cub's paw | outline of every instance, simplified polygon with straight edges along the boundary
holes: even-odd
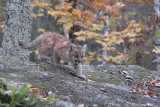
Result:
[[[87,77],[83,74],[79,76],[79,75],[76,76],[82,79],[87,80]]]

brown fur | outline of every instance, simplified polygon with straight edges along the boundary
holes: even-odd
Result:
[[[39,36],[33,41],[32,42],[27,44],[22,44],[24,43],[19,42],[19,44],[22,48],[27,49],[33,48],[40,44],[42,44],[41,45],[38,50],[39,53],[42,61],[50,60],[50,56],[51,57],[51,61],[57,66],[61,66],[60,63],[60,59],[61,59],[69,63],[69,65],[75,66],[74,67],[76,72],[78,76],[85,77],[82,74],[81,62],[83,57],[86,50],[86,45],[83,46],[83,48],[79,45],[75,45],[71,43],[70,42],[68,39],[63,36],[58,34],[54,32],[45,32]]]

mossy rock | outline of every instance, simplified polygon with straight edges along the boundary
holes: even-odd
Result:
[[[111,65],[111,64],[103,66],[102,65],[92,66],[88,66],[84,65],[83,67],[83,71],[87,77],[88,79],[89,80],[84,80],[73,75],[72,74],[71,72],[75,72],[70,69],[71,68],[63,69],[59,69],[49,64],[41,63],[40,62],[38,66],[34,63],[30,62],[21,62],[8,59],[7,60],[2,58],[0,58],[0,76],[5,78],[9,81],[14,81],[18,83],[28,83],[33,85],[40,89],[42,95],[45,95],[46,92],[51,91],[55,93],[61,100],[66,100],[71,102],[77,105],[82,104],[86,106],[96,106],[100,107],[115,106],[142,106],[148,103],[154,104],[156,106],[160,105],[159,99],[152,98],[148,98],[138,94],[133,94],[131,90],[131,87],[136,84],[143,80],[148,80],[152,78],[152,76],[157,76],[158,78],[160,74],[158,72],[154,71],[147,70],[141,67],[133,65]],[[131,77],[134,77],[131,79],[126,79],[126,78],[122,73],[123,71],[127,71]]]

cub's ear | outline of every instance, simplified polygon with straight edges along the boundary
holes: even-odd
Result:
[[[87,44],[85,44],[84,46],[83,44],[83,50],[85,55],[87,48]]]
[[[69,50],[69,52],[74,51],[75,46],[72,42],[69,46],[68,52]]]

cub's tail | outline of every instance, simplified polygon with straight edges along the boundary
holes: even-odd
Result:
[[[20,40],[19,42],[19,46],[20,46],[24,49],[30,49],[35,47],[41,43],[41,39],[43,35],[43,34],[39,36],[34,40],[30,43],[26,44],[23,44]]]

